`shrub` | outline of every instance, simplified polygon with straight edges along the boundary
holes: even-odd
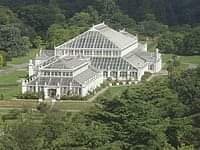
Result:
[[[40,99],[38,98],[43,97],[43,93],[36,93],[30,92],[26,92],[26,93],[18,95],[17,98],[20,99]]]
[[[144,81],[145,81],[153,74],[149,72],[145,72],[144,75],[143,75],[141,80]]]
[[[20,114],[20,111],[18,110],[11,110],[9,113],[2,116],[2,121],[5,122],[7,120],[13,120],[17,119],[19,114]]]
[[[76,96],[69,96],[65,95],[61,97],[61,100],[86,100],[86,97]]]
[[[2,94],[0,94],[0,100],[4,100],[4,95]]]
[[[37,105],[37,110],[41,112],[41,113],[45,113],[49,111],[50,110],[50,106],[46,103],[39,103],[38,107]]]

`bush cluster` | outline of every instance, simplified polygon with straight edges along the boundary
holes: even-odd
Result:
[[[42,97],[43,97],[43,93],[36,93],[30,92],[26,92],[26,93],[18,95],[17,98],[20,99],[38,99]]]

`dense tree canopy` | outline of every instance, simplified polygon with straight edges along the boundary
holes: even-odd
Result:
[[[60,112],[55,109],[52,110],[44,105],[46,110],[40,112],[43,117],[39,119],[35,120],[35,112],[23,112],[17,113],[18,119],[14,121],[17,123],[7,124],[6,128],[3,129],[4,133],[0,138],[0,148],[4,150],[11,149],[17,150],[36,149],[92,149],[103,150],[107,149],[120,150],[158,150],[162,149],[171,150],[180,149],[193,150],[193,146],[197,148],[199,147],[199,117],[199,110],[198,106],[199,90],[197,85],[199,81],[199,67],[198,69],[190,70],[183,72],[181,76],[177,76],[176,87],[171,88],[169,79],[161,79],[134,86],[129,88],[118,97],[111,98],[109,97],[102,97],[94,109],[88,112],[77,114]],[[192,99],[190,93],[194,93]],[[191,85],[189,88],[187,84]]]
[[[118,97],[113,98],[107,97],[100,98],[100,101],[94,109],[89,112],[80,114],[58,112],[58,110],[49,110],[50,107],[43,105],[38,106],[39,112],[26,112],[20,111],[11,113],[2,117],[2,125],[6,128],[1,128],[0,145],[0,149],[5,150],[13,150],[42,149],[47,150],[52,149],[68,149],[127,150],[158,150],[162,149],[169,150],[193,150],[193,147],[199,148],[200,135],[199,116],[200,105],[199,101],[200,97],[199,85],[200,68],[184,71],[176,69],[180,65],[175,56],[168,64],[169,78],[141,84],[131,87]],[[195,55],[200,54],[200,30],[198,26],[200,22],[199,0],[94,0],[6,0],[0,0],[0,9],[0,66],[5,65],[6,58],[10,58],[18,56],[24,55],[29,51],[31,47],[40,48],[42,44],[46,43],[46,48],[52,48],[87,30],[92,24],[96,24],[104,21],[109,25],[117,30],[125,28],[132,33],[138,33],[146,36],[158,38],[158,48],[164,53],[171,53],[185,55]],[[6,123],[6,118],[15,118],[12,124]],[[34,121],[34,117],[39,114],[42,117]]]
[[[199,54],[199,31],[197,27],[195,31],[190,31],[191,27],[182,29],[188,32],[186,33],[180,32],[179,28],[190,26],[184,24],[189,24],[193,27],[198,26],[200,13],[199,10],[199,1],[195,0],[188,0],[183,2],[182,0],[83,0],[85,1],[77,0],[28,0],[30,1],[22,0],[13,1],[9,0],[0,0],[0,25],[10,25],[12,24],[19,29],[22,35],[29,37],[33,47],[38,47],[38,42],[46,43],[48,48],[61,43],[76,35],[74,32],[79,33],[85,30],[93,24],[96,24],[104,21],[109,25],[118,30],[124,28],[126,28],[129,32],[142,34],[146,36],[155,37],[162,35],[159,42],[159,47],[163,53],[173,53],[185,55],[195,55]],[[16,51],[13,56],[22,55]],[[60,36],[49,37],[53,33]],[[179,27],[172,27],[171,25]],[[80,30],[76,28],[82,28]],[[9,57],[12,54],[8,54]]]
[[[2,49],[6,51],[7,53],[9,58],[12,57],[20,56],[25,55],[27,51],[28,51],[31,46],[31,44],[28,37],[22,36],[20,29],[16,27],[13,25],[8,26],[4,25],[1,25],[0,28],[0,49]]]

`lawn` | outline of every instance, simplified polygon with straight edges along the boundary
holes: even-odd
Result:
[[[87,111],[91,109],[95,106],[95,103],[89,102],[69,102],[65,101],[67,102],[57,102],[52,105],[51,101],[50,103],[49,101],[48,104],[50,107],[51,105],[53,106],[52,108],[64,111],[69,111],[76,112],[83,111]],[[25,109],[23,108],[32,109],[36,109],[37,105],[38,105],[38,101],[32,100],[33,101],[23,100],[2,100],[4,101],[0,101],[0,112],[4,112],[2,113],[9,111],[11,109]]]
[[[200,56],[180,56],[176,55],[178,56],[180,61],[182,62],[180,63],[187,64],[189,65],[190,64],[200,65]],[[157,46],[158,40],[158,38],[149,38],[148,43],[147,41],[148,45],[148,51],[150,52],[154,52]],[[162,60],[164,65],[166,64],[169,59],[172,59],[170,58],[174,55],[172,54],[162,54]]]
[[[108,98],[113,98],[119,96],[128,88],[130,87],[128,86],[121,86],[119,87],[110,87],[108,90],[98,97],[96,98],[98,99],[103,97]]]
[[[63,111],[70,111],[74,112],[78,111],[76,112],[81,111],[87,111],[91,109],[95,106],[95,103],[89,102],[64,102],[60,103],[62,102],[57,102],[56,104],[55,102],[54,108],[56,108]]]
[[[200,65],[200,56],[181,56],[180,59],[181,62],[186,63],[192,64],[196,64]]]
[[[34,58],[39,51],[38,49],[30,49],[32,50],[28,53],[27,54],[27,55],[19,57],[13,58],[12,61],[8,62],[11,64],[15,64],[15,65],[19,64],[28,63],[30,59]]]
[[[36,108],[36,107],[38,103],[37,101],[32,101],[18,100],[1,100],[0,103],[0,107],[2,108],[13,109],[11,108],[16,109],[17,109],[30,108],[28,109],[32,108]]]
[[[21,89],[21,80],[23,77],[24,79],[27,74],[27,72],[25,71],[16,71],[14,72],[9,74],[1,75],[0,76],[0,100],[2,95],[3,95],[3,98],[7,100],[7,99],[11,99],[15,98],[19,93],[20,95]]]
[[[195,65],[200,65],[200,56],[178,56],[177,54],[179,61],[180,59],[181,65],[183,68],[187,68],[190,64]],[[166,63],[172,58],[173,54],[162,54],[163,67],[165,68],[166,67]]]
[[[23,68],[17,68],[19,69],[14,68],[15,66],[8,65],[8,66],[4,68],[5,70],[5,72],[1,74],[0,75],[0,100],[2,97],[7,100],[8,99],[14,99],[16,96],[17,95],[21,93],[21,79],[26,77],[27,73],[28,70],[24,71],[20,71],[20,69],[25,69]],[[8,62],[8,64],[19,65],[24,63],[28,63],[30,59],[35,57],[36,53],[38,53],[38,51],[37,49],[33,49],[25,56],[14,58],[13,57],[12,61]]]

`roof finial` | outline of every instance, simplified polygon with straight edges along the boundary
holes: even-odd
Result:
[[[95,29],[96,25],[95,27],[94,23],[90,29],[90,31],[93,31],[97,29]]]

